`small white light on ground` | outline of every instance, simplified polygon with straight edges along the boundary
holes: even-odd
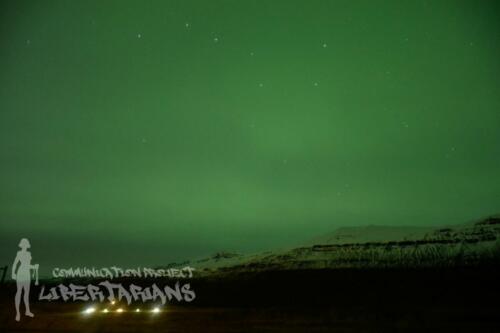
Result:
[[[115,303],[114,299],[112,302],[111,300],[111,304],[114,305]]]
[[[84,310],[85,315],[86,314],[90,314],[95,312],[97,310],[93,307],[90,307]]]
[[[104,313],[108,313],[109,311],[107,308],[102,311]]]
[[[140,312],[140,309],[138,308],[134,311],[136,312]]]
[[[160,312],[160,308],[158,307],[154,307],[156,308],[153,308],[152,312],[155,313],[159,313]]]
[[[124,311],[122,308],[118,308],[116,311],[116,312],[121,313]]]

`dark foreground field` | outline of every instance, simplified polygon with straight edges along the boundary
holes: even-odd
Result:
[[[230,278],[206,280],[191,280],[192,287],[197,293],[196,302],[186,305],[169,305],[160,313],[155,314],[147,312],[97,313],[87,316],[82,314],[85,303],[52,303],[35,301],[32,295],[32,310],[35,314],[35,318],[22,317],[21,323],[14,322],[13,286],[4,285],[2,289],[0,327],[0,332],[397,332],[401,331],[424,332],[500,332],[500,271],[494,266],[446,269],[350,270],[323,270],[275,272],[236,276]]]

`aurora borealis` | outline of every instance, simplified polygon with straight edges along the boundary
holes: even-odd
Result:
[[[428,226],[461,223],[500,211],[500,5],[494,1],[196,1],[3,1],[0,6],[0,265],[11,264],[20,237],[30,238],[35,260],[43,265],[157,264],[203,256],[222,250],[255,251],[293,245],[343,226],[375,224]]]

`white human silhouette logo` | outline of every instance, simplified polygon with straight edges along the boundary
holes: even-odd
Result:
[[[15,297],[16,321],[20,321],[20,308],[21,294],[24,292],[23,298],[25,306],[25,316],[34,317],[34,314],[30,311],[29,304],[29,298],[31,279],[31,269],[36,276],[35,285],[38,285],[38,272],[39,264],[31,265],[31,253],[27,250],[30,246],[29,239],[24,238],[19,242],[20,251],[18,251],[12,267],[12,279],[16,280],[17,290]],[[16,272],[16,269],[18,264],[20,265]]]

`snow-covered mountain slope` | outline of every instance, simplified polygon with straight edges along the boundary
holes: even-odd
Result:
[[[372,268],[377,267],[411,267],[472,265],[482,263],[500,262],[500,218],[495,216],[474,223],[440,228],[400,227],[374,226],[347,228],[341,228],[330,234],[316,238],[312,243],[302,247],[265,252],[251,255],[241,255],[222,252],[208,258],[189,262],[196,270],[198,276],[215,276],[241,274],[264,271],[298,269]]]

